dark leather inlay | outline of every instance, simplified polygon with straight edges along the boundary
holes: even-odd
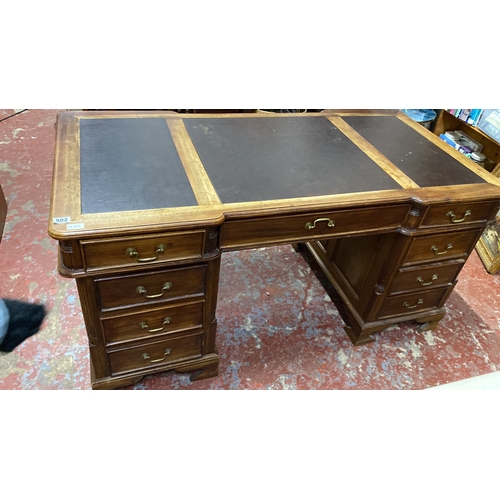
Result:
[[[396,117],[392,116],[349,116],[342,119],[347,123],[384,155],[395,165],[421,187],[441,186],[463,184],[483,183],[485,181],[424,137]]]
[[[184,119],[185,125],[220,199],[224,203],[281,199],[401,188],[398,184],[343,134],[325,117],[270,117],[266,118],[194,118]]]
[[[160,118],[80,119],[80,160],[82,213],[99,213],[134,210],[141,210],[198,205],[172,139],[165,120]]]

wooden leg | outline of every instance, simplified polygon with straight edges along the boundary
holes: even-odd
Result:
[[[187,373],[191,372],[190,381],[192,382],[218,376],[219,356],[216,354],[205,355],[203,362],[193,365],[177,368],[174,370],[180,373]]]
[[[99,380],[99,381],[92,382],[92,390],[110,390],[115,389],[119,387],[124,387],[130,385],[134,385],[139,382],[143,379],[145,375],[139,375],[141,376],[136,376],[122,377],[118,379],[111,379],[113,378]]]
[[[207,367],[203,369],[199,369],[193,372],[190,377],[190,381],[193,382],[200,380],[201,380],[218,376],[218,363],[217,365],[209,367]]]
[[[440,313],[432,316],[426,317],[417,318],[416,321],[422,324],[416,328],[418,332],[423,332],[431,330],[436,330],[440,321],[445,315],[446,311],[441,311]]]

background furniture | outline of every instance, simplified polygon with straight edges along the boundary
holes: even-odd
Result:
[[[485,134],[480,130],[478,128],[468,124],[444,110],[439,110],[438,116],[433,126],[433,133],[438,136],[447,131],[460,130],[485,146],[482,152],[485,156],[494,162],[490,171],[496,174],[495,170],[498,166],[500,162],[500,144]]]

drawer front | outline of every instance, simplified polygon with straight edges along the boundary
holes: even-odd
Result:
[[[433,206],[428,210],[421,225],[424,226],[453,226],[463,225],[471,223],[484,222],[493,217],[498,204],[498,202],[476,202],[474,203],[451,203]]]
[[[113,351],[108,351],[108,357],[112,374],[116,374],[136,370],[166,365],[176,361],[197,357],[201,356],[202,342],[202,335],[192,335],[160,342],[144,344],[141,346]]]
[[[403,224],[412,205],[403,205],[376,207],[365,209],[336,211],[296,215],[285,217],[271,217],[238,221],[228,221],[223,225],[221,235],[221,247],[226,248],[255,245],[297,241],[297,242],[349,234],[365,233],[369,231],[397,228]]]
[[[465,262],[463,261],[455,261],[451,263],[436,264],[429,266],[420,266],[416,268],[401,268],[391,287],[390,294],[393,294],[418,290],[423,290],[437,286],[450,285],[454,282]]]
[[[378,319],[383,319],[389,317],[407,315],[439,307],[444,297],[453,287],[446,287],[427,291],[387,298],[384,303],[378,316]]]
[[[203,302],[192,303],[153,309],[144,312],[124,315],[114,318],[108,318],[102,319],[103,328],[107,342],[112,343],[145,338],[157,335],[163,335],[171,333],[178,333],[182,331],[198,327],[202,328],[203,320]]]
[[[189,296],[203,294],[205,289],[205,282],[206,266],[197,266],[161,272],[144,273],[114,278],[104,278],[95,280],[99,299],[102,309],[108,309],[126,306],[147,304]]]
[[[106,269],[120,267],[137,267],[145,264],[160,263],[190,259],[202,257],[204,248],[205,232],[201,231],[186,232],[162,234],[149,237],[119,238],[81,242],[85,261],[86,269],[91,270]]]
[[[466,258],[474,246],[482,231],[482,230],[465,231],[437,234],[426,236],[415,237],[411,244],[409,251],[405,260],[405,265],[423,262],[430,262],[458,258]]]

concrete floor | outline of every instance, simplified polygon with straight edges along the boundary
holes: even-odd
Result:
[[[414,324],[400,324],[377,336],[377,342],[361,347],[353,347],[343,329],[343,323],[330,298],[300,255],[289,246],[223,254],[218,310],[218,349],[221,357],[220,374],[217,378],[191,383],[187,374],[165,373],[148,377],[129,389],[415,389],[439,388],[446,389],[500,389],[500,275],[488,275],[475,251],[468,261],[447,304],[448,312],[436,332],[417,333]],[[28,110],[11,117],[16,110],[0,110],[0,183],[3,187],[9,208],[3,238],[0,244],[0,297],[46,303],[49,311],[40,332],[11,353],[0,356],[0,389],[90,389],[90,370],[87,340],[75,283],[57,275],[57,244],[47,234],[54,142],[54,124],[58,110]]]

